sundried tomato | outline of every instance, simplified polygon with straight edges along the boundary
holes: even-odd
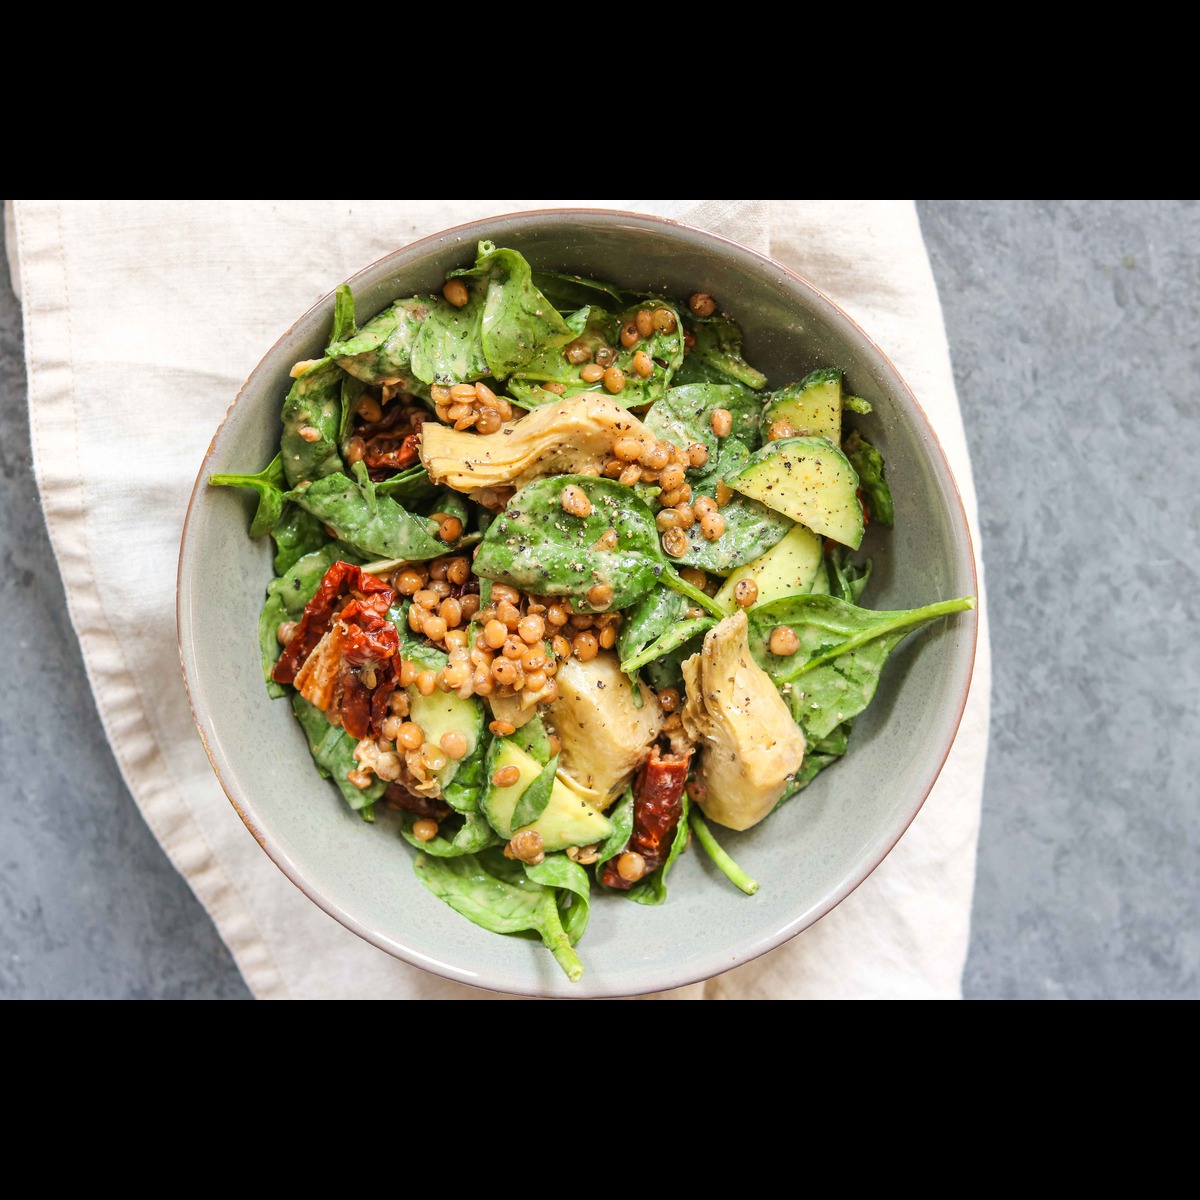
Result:
[[[683,798],[692,752],[662,754],[659,746],[655,744],[641,770],[634,788],[633,828],[626,850],[636,852],[644,858],[647,874],[659,866],[668,856],[683,809]],[[604,864],[601,875],[603,885],[622,890],[632,887],[633,883],[622,878],[618,872],[616,856]]]
[[[305,609],[295,632],[271,672],[275,682],[295,685],[309,701],[328,713],[332,707],[346,730],[354,737],[378,736],[398,679],[399,637],[395,626],[385,617],[396,597],[393,589],[355,565],[340,561],[331,565]]]

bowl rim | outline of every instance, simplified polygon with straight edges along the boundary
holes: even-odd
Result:
[[[211,439],[198,470],[185,513],[176,572],[176,611],[177,643],[185,693],[204,750],[218,782],[240,819],[271,861],[310,901],[365,941],[411,965],[475,989],[538,998],[548,994],[498,974],[471,970],[426,956],[365,923],[318,888],[263,826],[249,797],[236,795],[222,770],[223,757],[213,749],[192,691],[199,667],[191,654],[191,620],[183,593],[193,512],[206,489],[209,464],[221,435],[243,395],[294,332],[315,319],[331,315],[337,287],[367,283],[394,258],[455,241],[487,239],[498,223],[532,225],[549,220],[594,219],[660,231],[666,228],[688,240],[720,249],[723,254],[780,272],[814,300],[822,318],[859,342],[883,363],[930,446],[930,456],[953,503],[950,516],[963,540],[972,593],[979,603],[979,584],[974,538],[960,489],[937,433],[911,387],[883,349],[845,310],[812,282],[770,256],[726,236],[672,218],[629,210],[587,207],[566,207],[501,212],[442,229],[407,243],[371,261],[321,296],[283,331],[241,384]],[[911,826],[940,776],[958,734],[972,684],[978,647],[979,607],[957,615],[967,619],[970,642],[961,687],[933,769],[917,790],[900,820],[886,830],[862,853],[854,870],[816,904],[747,944],[741,956],[701,956],[687,969],[658,968],[662,976],[636,990],[607,991],[592,984],[583,998],[630,996],[665,991],[700,982],[746,964],[794,938],[837,907],[879,867]]]

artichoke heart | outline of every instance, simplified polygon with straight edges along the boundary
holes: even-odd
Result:
[[[806,747],[805,738],[768,674],[752,660],[748,645],[748,620],[741,609],[708,631],[701,650],[682,662],[687,698],[682,714],[684,730],[703,747],[697,775],[708,791],[700,806],[708,819],[734,830],[745,830],[767,817],[802,764]]]
[[[559,760],[560,776],[602,811],[621,792],[632,773],[641,765],[662,727],[664,717],[654,692],[642,687],[643,705],[636,707],[631,681],[620,669],[617,655],[603,650],[587,663],[572,657],[562,662],[557,675],[558,697],[548,708],[548,718],[562,744]]]
[[[574,474],[589,465],[601,466],[618,438],[632,436],[654,442],[654,435],[624,407],[606,396],[589,391],[542,406],[488,434],[459,431],[431,419],[422,425],[420,456],[432,481],[465,493],[502,486],[520,487],[545,475]]]

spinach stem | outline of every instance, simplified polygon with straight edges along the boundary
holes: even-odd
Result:
[[[729,880],[747,895],[754,895],[759,888],[759,883],[744,872],[721,847],[707,825],[699,814],[698,807],[693,805],[689,812],[689,822],[693,832],[714,863]]]
[[[728,615],[721,606],[716,603],[714,599],[684,580],[668,565],[663,575],[663,581],[673,590],[691,599],[719,620]]]

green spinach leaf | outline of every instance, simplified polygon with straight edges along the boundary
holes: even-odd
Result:
[[[281,457],[285,477],[291,488],[343,470],[338,441],[342,417],[342,381],[345,377],[337,365],[323,358],[303,372],[293,383],[284,402],[282,413]]]
[[[752,656],[774,681],[810,743],[818,743],[846,721],[862,712],[875,694],[882,669],[892,650],[910,631],[939,617],[972,609],[976,605],[973,597],[953,599],[909,610],[885,611],[862,609],[829,595],[792,595],[772,601],[749,611],[749,644]],[[792,656],[773,655],[768,645],[772,632],[782,625],[795,631],[800,647]]]
[[[255,475],[216,473],[210,476],[208,482],[210,486],[229,486],[250,488],[257,492],[259,499],[255,514],[250,525],[249,536],[256,539],[271,531],[279,520],[284,505],[283,492],[285,481],[281,455],[277,454],[264,470]]]
[[[536,933],[551,952],[568,978],[575,983],[582,977],[583,968],[564,926],[559,908],[557,887],[539,884],[530,879],[520,863],[507,861],[498,847],[478,853],[440,859],[424,855],[416,856],[414,867],[419,879],[432,892],[462,915],[481,927],[496,933],[517,934],[527,931]]]
[[[401,835],[415,848],[436,858],[451,858],[478,853],[483,850],[503,844],[503,840],[497,836],[481,813],[472,811],[447,818],[439,823],[439,834],[429,841],[422,841],[413,834],[412,827],[417,818],[415,814],[406,812],[402,814]],[[453,829],[452,837],[444,836],[447,829]]]
[[[364,383],[375,385],[386,383],[396,384],[406,392],[427,395],[427,389],[412,369],[413,348],[421,328],[434,302],[428,297],[415,296],[397,301],[367,322],[357,333],[350,332],[345,336],[337,337],[337,329],[326,355],[350,375]]]
[[[720,315],[705,319],[688,316],[688,330],[696,340],[688,355],[710,370],[756,391],[766,386],[766,375],[747,364],[742,354],[742,334],[740,328],[730,319]]]
[[[858,476],[861,487],[867,497],[870,516],[873,521],[888,528],[893,527],[894,521],[893,499],[885,475],[884,461],[881,453],[855,429],[844,439],[843,450]]]
[[[663,555],[652,512],[631,490],[611,480],[582,475],[549,476],[527,485],[511,499],[503,514],[491,524],[474,557],[475,574],[537,595],[570,596],[575,609],[582,612],[622,609],[637,601],[660,580],[716,615],[724,615],[709,597],[681,579]],[[580,486],[592,504],[592,514],[582,518],[566,512],[561,505],[565,487]],[[613,592],[608,601],[597,608],[586,600],[589,590],[604,585]],[[597,542],[610,528],[618,535],[615,549],[598,549]]]
[[[331,725],[323,712],[297,694],[293,696],[293,708],[303,730],[311,753],[323,775],[332,779],[351,808],[357,811],[375,803],[384,794],[387,784],[378,778],[367,789],[358,789],[347,777],[350,772],[359,769],[360,765],[353,755],[358,740],[338,726]]]
[[[547,806],[554,783],[558,760],[557,754],[547,762],[539,776],[528,784],[518,800],[511,819],[511,829],[516,830],[532,823],[540,817]]]
[[[324,477],[304,488],[291,491],[285,497],[320,519],[342,541],[353,547],[366,558],[409,561],[425,560],[437,557],[445,552],[447,546],[437,539],[437,524],[427,519],[410,513],[387,496],[380,496],[368,479],[366,487],[338,472]]]

